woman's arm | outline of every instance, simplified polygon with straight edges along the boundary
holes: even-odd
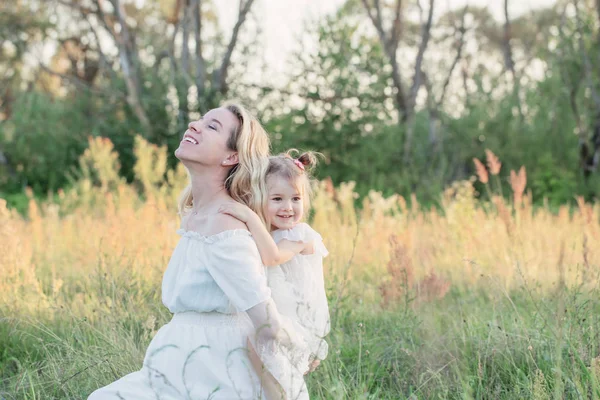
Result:
[[[268,399],[281,399],[282,384],[286,388],[285,392],[294,391],[299,388],[293,389],[294,385],[290,386],[288,380],[290,371],[281,371],[281,365],[289,363],[290,367],[300,367],[301,359],[295,359],[289,358],[289,354],[294,354],[297,350],[305,347],[306,345],[299,333],[295,331],[293,325],[285,323],[271,298],[245,311],[254,325],[255,333],[249,339],[252,345],[250,355],[253,366],[261,378]],[[301,353],[304,354],[309,348],[305,348]],[[287,352],[281,349],[288,348]]]
[[[285,398],[285,393],[282,387],[264,365],[260,359],[250,340],[248,338],[247,343],[249,352],[249,356],[252,366],[259,376],[264,393],[267,400],[280,400]]]
[[[220,207],[219,212],[229,215],[245,223],[253,236],[260,254],[262,261],[265,266],[276,266],[284,263],[288,261],[298,254],[311,254],[312,243],[294,242],[286,240],[282,240],[279,244],[276,244],[257,214],[252,211],[249,207],[237,202],[229,202],[224,204]]]

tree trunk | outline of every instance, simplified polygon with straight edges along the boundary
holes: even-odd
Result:
[[[189,75],[190,67],[190,57],[189,44],[191,12],[192,8],[190,4],[190,0],[185,0],[183,7],[183,14],[181,22],[182,28],[181,68],[181,76],[177,78],[179,83],[177,89],[179,101],[179,112],[178,117],[180,126],[187,126],[189,110],[188,93],[191,80]]]
[[[596,9],[598,21],[600,24],[600,0],[596,0]]]
[[[524,118],[520,98],[520,81],[515,69],[515,66],[510,42],[512,36],[510,19],[508,11],[508,0],[504,0],[504,14],[505,18],[504,31],[504,48],[505,68],[511,72],[513,88],[513,96],[516,102],[521,122]]]
[[[238,19],[232,31],[232,35],[221,63],[221,66],[215,71],[213,79],[213,92],[217,94],[222,98],[226,96],[228,91],[228,87],[226,82],[228,70],[230,66],[232,54],[238,39],[240,30],[244,23],[252,5],[255,0],[246,0],[245,4],[240,0],[239,8]]]
[[[420,88],[423,82],[422,64],[424,59],[424,56],[428,46],[432,24],[435,0],[429,0],[429,8],[426,22],[423,24],[421,29],[422,35],[415,63],[415,71],[408,101],[406,112],[408,114],[406,120],[406,134],[404,146],[404,163],[409,164],[411,159],[414,131],[416,100]],[[421,7],[419,2],[419,7]]]
[[[196,68],[195,81],[197,92],[197,101],[199,110],[203,113],[207,111],[205,100],[206,68],[202,52],[202,39],[201,35],[202,21],[201,7],[202,5],[201,0],[193,0],[192,10],[194,19],[194,35],[196,47],[195,49],[196,57]]]
[[[120,27],[120,32],[113,28],[111,28],[104,15],[100,0],[96,0],[99,16],[113,37],[117,46],[119,53],[119,61],[124,77],[127,89],[127,102],[140,122],[145,132],[146,136],[152,136],[153,129],[141,101],[141,90],[142,86],[139,76],[139,66],[136,47],[126,22],[126,14],[122,3],[118,0],[109,0],[113,6],[115,15]]]

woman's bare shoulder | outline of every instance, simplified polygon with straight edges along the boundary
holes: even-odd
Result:
[[[229,215],[220,213],[211,218],[212,222],[213,230],[217,232],[220,231],[235,230],[239,229],[242,230],[248,230],[248,229],[245,223]]]
[[[180,228],[186,231],[194,231],[201,235],[208,236],[215,235],[225,231],[238,230],[244,230],[248,231],[246,224],[235,218],[229,215],[220,213],[210,215],[200,216],[193,217],[195,216],[185,215],[181,220],[181,224]]]

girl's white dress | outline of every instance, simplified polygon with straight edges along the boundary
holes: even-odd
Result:
[[[256,330],[246,311],[270,299],[271,293],[256,245],[249,232],[244,230],[229,230],[208,237],[194,232],[180,230],[181,238],[171,258],[162,283],[162,301],[174,315],[173,319],[159,330],[148,347],[141,370],[130,374],[92,393],[87,400],[121,399],[130,400],[151,400],[210,399],[214,400],[247,399],[264,399],[261,385],[248,357],[247,340],[255,338]],[[302,376],[308,367],[304,346],[298,335],[297,346],[284,346],[275,341],[253,342],[259,356],[271,373],[276,377],[290,399],[308,399],[308,393]]]
[[[291,229],[273,231],[272,236],[276,243],[284,239],[292,241],[314,242],[314,254],[308,255],[297,255],[288,262],[277,267],[267,268],[268,284],[272,291],[272,297],[280,313],[291,318],[295,324],[295,329],[302,334],[309,350],[309,358],[323,360],[327,357],[328,346],[324,338],[330,331],[330,318],[324,283],[323,270],[323,259],[328,253],[321,236],[306,223],[299,223]]]

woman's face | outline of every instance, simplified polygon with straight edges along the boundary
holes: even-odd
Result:
[[[213,165],[221,165],[230,166],[235,164],[237,160],[234,162],[229,159],[235,152],[228,148],[227,143],[232,132],[238,127],[239,123],[235,115],[225,108],[219,108],[208,111],[200,120],[189,123],[188,127],[178,148],[175,152],[175,156],[189,167],[188,163],[195,163],[208,166]]]

